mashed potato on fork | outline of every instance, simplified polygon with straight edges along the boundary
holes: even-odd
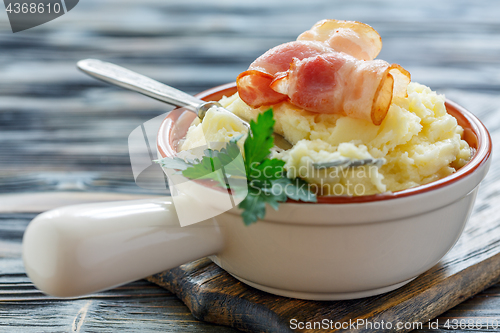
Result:
[[[365,120],[352,118],[338,114],[321,114],[305,111],[287,102],[283,102],[273,106],[276,123],[274,130],[294,145],[291,149],[284,151],[276,151],[272,156],[286,161],[285,168],[289,178],[299,177],[316,186],[318,193],[325,195],[342,195],[357,196],[402,190],[431,182],[451,174],[468,162],[471,157],[471,151],[467,142],[461,139],[463,130],[457,123],[456,119],[446,112],[444,96],[436,94],[427,87],[416,83],[410,83],[408,87],[408,97],[395,97],[383,122],[378,126]],[[190,128],[180,150],[187,150],[211,142],[228,142],[231,138],[245,133],[245,127],[227,115],[209,111],[201,124],[197,119]],[[332,161],[343,157],[352,159],[383,158],[387,161],[381,168],[373,165],[343,169],[336,167],[325,169],[314,169],[311,163]],[[259,113],[265,111],[268,107],[253,108],[244,103],[236,93],[232,96],[223,98],[220,102],[224,107],[245,120],[255,119]]]

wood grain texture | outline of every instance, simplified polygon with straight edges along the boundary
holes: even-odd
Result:
[[[47,296],[38,291],[32,284],[25,274],[20,273],[16,274],[11,273],[0,275],[0,332],[30,332],[140,332],[234,332],[232,329],[197,321],[179,299],[164,289],[145,281],[138,281],[112,290],[75,299],[64,300]],[[3,268],[11,268],[19,263],[15,260],[11,267],[7,261],[3,261],[9,266]]]
[[[128,332],[220,332],[224,333],[235,332],[232,328],[214,325],[196,320],[182,302],[174,295],[166,290],[146,281],[138,281],[112,290],[70,299],[64,299],[48,296],[36,289],[26,275],[20,256],[20,244],[24,230],[28,224],[36,215],[32,213],[16,213],[14,214],[0,214],[0,332],[16,333],[65,332]]]
[[[76,70],[75,62],[83,58],[94,57],[120,64],[192,93],[231,81],[259,55],[272,46],[291,40],[318,20],[324,18],[350,19],[368,23],[380,32],[384,45],[379,58],[400,64],[411,72],[413,80],[427,85],[474,112],[486,125],[492,134],[494,149],[492,167],[480,190],[472,221],[456,248],[447,256],[448,264],[433,267],[435,275],[420,278],[423,285],[436,285],[439,279],[451,279],[455,288],[449,292],[455,303],[465,299],[482,284],[489,284],[480,277],[497,274],[498,245],[495,240],[500,230],[493,225],[499,216],[500,172],[498,165],[500,130],[500,1],[424,0],[409,2],[390,0],[333,1],[329,0],[230,1],[86,0],[80,2],[70,13],[39,27],[15,34],[11,33],[5,12],[0,11],[0,332],[157,332],[234,332],[231,328],[197,321],[183,304],[168,291],[143,281],[81,299],[69,300],[54,299],[37,292],[26,276],[20,258],[22,232],[35,212],[66,203],[159,194],[165,192],[142,189],[136,186],[130,166],[127,143],[129,133],[144,122],[169,110],[163,103],[92,80]],[[456,306],[438,317],[440,326],[435,329],[422,328],[421,332],[450,332],[444,325],[447,319],[500,320],[500,284],[496,285]],[[403,301],[398,304],[405,314],[436,316],[442,308],[437,294],[434,302],[430,302],[410,307]],[[244,319],[258,323],[270,321],[274,307],[263,304],[258,310],[267,311],[269,317],[257,318],[249,311]],[[458,279],[459,274],[482,263],[474,281]],[[398,317],[401,313],[371,306],[370,311],[378,311],[379,315]],[[324,303],[308,320],[330,314]],[[457,329],[452,332],[498,331],[489,327],[478,329]],[[208,320],[214,319],[201,311],[199,305],[195,309],[196,316]],[[472,251],[465,245],[470,239],[477,247]],[[246,314],[235,313],[235,322]],[[339,309],[339,316],[347,316],[345,309]],[[420,282],[416,279],[412,288],[420,288]],[[248,302],[244,309],[256,309]],[[488,234],[482,226],[483,220],[487,224]],[[217,268],[208,264],[204,270]]]
[[[387,294],[357,300],[326,302],[308,301],[276,296],[256,290],[240,282],[206,258],[151,277],[147,280],[165,287],[182,299],[196,318],[203,320],[237,328],[246,332],[290,332],[293,318],[299,322],[318,322],[349,323],[353,321],[364,320],[374,323],[391,323],[391,327],[379,328],[367,324],[356,326],[358,332],[405,332],[413,329],[398,328],[398,323],[421,323],[422,329],[429,326],[428,321],[500,280],[500,229],[499,199],[492,202],[492,206],[474,215],[468,223],[461,238],[452,250],[434,267],[407,285]],[[317,329],[301,329],[295,330],[302,332],[320,332],[325,330],[319,325]],[[333,326],[332,331],[344,331]],[[498,318],[492,317],[492,324]]]

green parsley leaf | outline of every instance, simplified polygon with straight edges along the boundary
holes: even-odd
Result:
[[[224,182],[224,178],[221,178],[220,172],[216,172],[221,169],[221,163],[219,157],[203,156],[203,157],[200,163],[192,165],[192,166],[184,170],[183,170],[182,174],[186,177],[190,179],[213,179],[220,182],[220,181]]]
[[[243,158],[241,158],[241,152],[236,142],[237,138],[236,140],[231,140],[226,146],[220,150],[217,155],[227,177],[244,177],[246,174],[246,172]]]
[[[278,159],[275,158],[271,159],[265,159],[261,164],[255,163],[250,166],[250,170],[247,170],[247,176],[252,180],[257,179],[263,181],[270,181],[276,179],[282,178],[283,176],[285,162]]]
[[[187,161],[178,157],[173,157],[175,158],[164,158],[159,160],[153,161],[159,163],[161,166],[172,169],[185,170],[190,167],[196,162],[192,161]],[[200,161],[195,161],[198,162]]]
[[[271,108],[259,114],[256,122],[252,120],[250,122],[250,130],[244,144],[245,162],[245,167],[249,170],[253,164],[257,163],[260,164],[269,156],[270,150],[274,145],[274,139],[273,134],[275,121],[273,117],[273,111]]]
[[[272,191],[274,195],[279,195],[279,193],[283,193],[286,197],[296,201],[311,202],[316,202],[317,198],[314,192],[311,191],[308,183],[302,179],[299,178],[291,179],[284,177],[272,181]]]
[[[260,188],[250,186],[248,194],[244,200],[239,204],[239,208],[243,210],[242,217],[245,225],[250,225],[265,217],[266,209],[266,203],[276,210],[278,210],[279,204],[281,198],[270,193],[270,191],[266,191]],[[286,200],[286,197],[283,198]]]
[[[201,160],[196,159],[195,161],[185,160],[177,157],[171,158],[164,158],[155,162],[160,163],[163,167],[181,170],[182,175],[192,180],[201,179],[211,179],[215,181],[221,186],[227,188],[228,185],[224,176],[236,178],[244,178],[246,173],[243,159],[237,157],[241,156],[241,152],[236,142],[242,137],[240,136],[231,140],[219,151],[208,148],[204,150],[204,155]]]
[[[277,211],[279,204],[289,199],[307,202],[317,202],[316,196],[310,189],[307,182],[299,178],[291,179],[286,177],[284,168],[285,162],[276,158],[270,159],[271,148],[275,145],[273,135],[275,122],[272,108],[258,115],[257,121],[250,121],[250,131],[244,143],[245,159],[239,158],[242,154],[236,142],[242,137],[234,138],[219,151],[211,149],[206,149],[201,160],[185,161],[179,158],[167,158],[157,161],[165,167],[182,170],[182,174],[189,179],[211,179],[217,181],[220,186],[231,189],[233,193],[245,193],[248,186],[248,195],[240,202],[238,207],[243,210],[242,217],[245,225],[249,225],[265,217],[267,204]],[[238,180],[234,182],[229,186],[229,179]]]
[[[243,220],[245,225],[249,225],[256,222],[259,219],[263,219],[265,215],[266,209],[265,205],[266,201],[261,198],[261,192],[250,187],[248,193],[244,200],[240,203],[238,207],[243,210],[242,215]]]

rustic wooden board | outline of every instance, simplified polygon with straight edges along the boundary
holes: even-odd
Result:
[[[26,275],[20,257],[20,244],[23,232],[28,223],[36,214],[0,214],[0,332],[20,333],[59,332],[156,332],[160,331],[171,332],[236,332],[236,330],[225,326],[215,326],[205,322],[196,320],[191,314],[189,309],[172,293],[151,283],[139,281],[108,291],[98,293],[75,299],[60,299],[45,295],[36,289]],[[439,320],[440,326],[434,330],[423,329],[416,332],[447,332],[443,325],[448,320],[488,320],[500,319],[500,284],[496,284],[478,295],[462,303],[434,320]],[[453,332],[482,332],[489,331],[485,329],[453,330]],[[201,261],[200,265],[208,263]],[[204,276],[198,273],[198,278]],[[490,332],[497,331],[490,328]],[[324,313],[321,309],[318,313]]]
[[[405,286],[387,294],[355,300],[326,302],[322,301],[308,301],[276,296],[257,290],[240,282],[206,258],[179,267],[147,278],[152,282],[164,287],[178,296],[198,319],[236,328],[246,332],[293,332],[293,318],[299,322],[318,322],[317,328],[295,330],[302,332],[317,332],[324,331],[320,325],[323,320],[334,323],[347,323],[365,320],[374,323],[392,323],[384,329],[366,325],[355,326],[361,332],[405,332],[417,328],[430,328],[428,321],[500,280],[500,198],[481,209],[472,217],[459,241],[440,263]],[[421,323],[423,327],[402,329],[397,327],[398,323]],[[500,324],[500,318],[494,316],[489,319],[491,324]]]

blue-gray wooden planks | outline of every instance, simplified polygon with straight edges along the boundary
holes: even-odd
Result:
[[[41,26],[13,35],[4,12],[0,9],[0,209],[0,331],[15,332],[96,332],[151,332],[155,331],[228,332],[233,330],[195,321],[183,304],[166,291],[146,282],[139,282],[85,299],[63,301],[44,296],[35,290],[25,275],[20,258],[21,234],[33,214],[18,212],[42,209],[28,201],[22,201],[11,215],[1,201],[27,193],[54,193],[65,188],[73,194],[104,193],[143,195],[161,193],[139,188],[134,184],[126,140],[131,131],[144,122],[167,111],[170,107],[142,96],[93,80],[75,69],[76,60],[92,57],[117,63],[192,93],[231,81],[254,59],[270,47],[291,40],[321,18],[358,20],[372,25],[382,35],[384,45],[379,58],[400,64],[411,72],[413,80],[430,86],[477,114],[490,130],[494,143],[494,159],[491,170],[480,191],[474,214],[491,218],[500,217],[500,169],[497,164],[500,129],[500,2],[493,0],[469,1],[383,1],[279,0],[230,1],[86,0],[80,2],[70,13]],[[496,285],[444,314],[440,318],[500,318],[500,286]]]

